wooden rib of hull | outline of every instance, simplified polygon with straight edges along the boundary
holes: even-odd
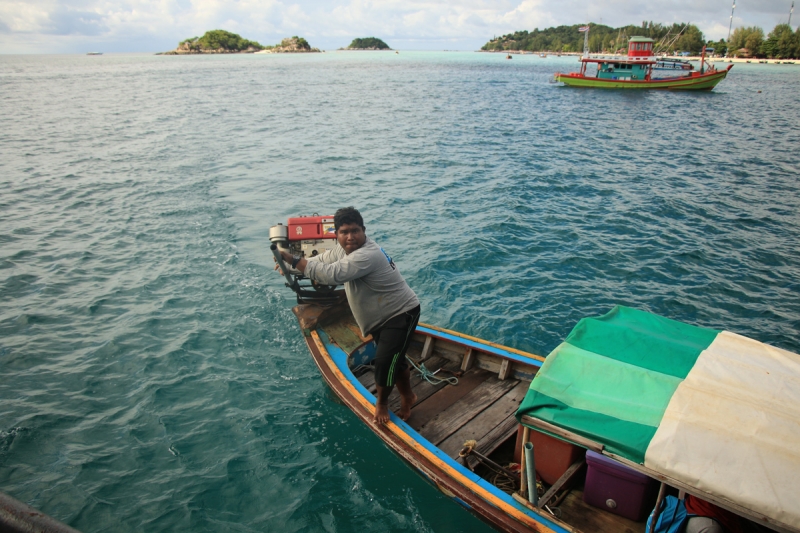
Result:
[[[557,81],[573,87],[617,89],[640,89],[681,90],[711,90],[722,80],[727,76],[728,69],[698,76],[665,79],[661,80],[655,79],[647,81],[643,80],[609,80],[570,74],[557,73],[555,77]]]
[[[392,450],[411,465],[442,492],[499,530],[516,533],[570,533],[576,531],[569,526],[524,508],[511,498],[492,491],[469,478],[470,472],[464,468],[452,466],[431,450],[436,448],[418,435],[413,435],[398,423],[394,415],[389,423],[380,426],[373,421],[374,405],[354,386],[352,374],[345,375],[330,355],[324,343],[316,331],[309,331],[304,337],[312,356],[324,379],[333,392]]]

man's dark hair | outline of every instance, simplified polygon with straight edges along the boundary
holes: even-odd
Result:
[[[341,225],[348,224],[357,224],[364,229],[365,228],[362,216],[353,206],[338,209],[334,215],[334,227],[337,232]]]

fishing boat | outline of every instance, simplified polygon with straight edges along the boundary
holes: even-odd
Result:
[[[588,36],[589,30],[588,26],[580,29],[585,32],[584,53],[580,59],[581,65],[579,72],[567,73],[556,72],[553,79],[568,86],[592,88],[625,89],[701,90],[711,90],[726,77],[733,65],[729,65],[727,69],[718,70],[706,61],[705,46],[702,52],[699,71],[693,65],[677,60],[657,59],[653,54],[653,39],[635,36],[629,39],[627,55],[593,55],[588,52]],[[680,73],[663,74],[664,70],[680,71]]]
[[[695,327],[620,305],[602,317],[582,319],[563,342],[545,358],[430,324],[419,323],[407,355],[414,369],[412,386],[417,398],[407,422],[392,414],[387,424],[374,423],[375,384],[370,363],[376,350],[371,338],[361,335],[341,288],[315,286],[283,264],[277,247],[320,253],[326,246],[326,217],[319,217],[317,230],[300,218],[270,230],[273,251],[289,286],[297,293],[298,305],[292,308],[307,346],[325,382],[342,402],[387,446],[448,497],[502,532],[602,533],[660,531],[650,526],[664,520],[663,503],[688,494],[732,512],[746,524],[788,533],[800,533],[800,402],[800,356],[731,333]],[[388,406],[393,413],[400,405],[395,392]]]

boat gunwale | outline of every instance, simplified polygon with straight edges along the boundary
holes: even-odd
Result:
[[[464,334],[424,323],[419,323],[416,332],[422,334],[458,344],[478,349],[492,355],[529,365],[539,367],[545,362],[545,357],[512,348]]]

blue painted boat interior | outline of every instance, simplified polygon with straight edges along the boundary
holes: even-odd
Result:
[[[543,524],[560,533],[568,533],[566,530],[542,516],[531,512],[507,494],[454,460],[428,441],[409,425],[390,411],[391,421],[395,424],[414,440],[444,462],[451,468],[457,471],[471,482],[518,509]],[[332,341],[323,330],[317,330],[324,345],[333,362],[356,390],[374,406],[376,397],[364,387],[354,375],[348,363],[348,354]],[[422,330],[427,333],[477,347],[483,350],[492,349],[496,352],[507,353],[528,363],[529,359],[486,345],[426,328],[418,327],[418,331]],[[368,346],[372,346],[371,354],[374,358],[374,343],[368,343],[365,347],[365,354],[371,353]],[[453,497],[460,504],[469,507],[463,500]],[[364,361],[363,357],[359,356],[358,361]],[[363,362],[357,364],[368,364]]]

